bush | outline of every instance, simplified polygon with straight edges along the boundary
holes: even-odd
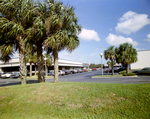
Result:
[[[126,70],[121,71],[119,73],[123,75],[124,74],[126,73]]]
[[[126,76],[136,76],[136,74],[131,72],[129,73],[124,73],[121,75]]]

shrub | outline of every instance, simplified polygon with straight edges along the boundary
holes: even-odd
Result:
[[[131,72],[129,73],[122,73],[123,76],[136,76],[136,74]]]
[[[120,74],[125,74],[126,72],[126,70],[122,70],[124,71],[120,71]]]

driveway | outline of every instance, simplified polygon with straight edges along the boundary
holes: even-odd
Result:
[[[140,76],[134,77],[119,77],[103,78],[91,78],[92,76],[97,75],[101,75],[101,70],[99,70],[97,71],[86,72],[80,73],[67,75],[63,76],[59,76],[59,81],[64,82],[83,82],[100,83],[124,83],[128,84],[135,83],[133,84],[146,83],[150,83],[150,76],[138,75]],[[0,87],[3,86],[14,85],[19,84],[21,83],[20,79],[13,79],[9,78],[5,79],[0,78]],[[37,83],[37,80],[27,80],[27,82],[28,84],[33,83]],[[50,79],[46,79],[46,82],[52,82],[55,80],[52,78]],[[104,75],[108,74],[109,73],[104,73]]]

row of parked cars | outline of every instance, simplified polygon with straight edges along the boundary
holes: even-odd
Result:
[[[0,73],[0,77],[3,78],[17,78],[21,75],[20,74],[19,72],[9,72],[5,73]]]
[[[121,71],[125,70],[125,67],[119,68],[113,67],[115,68],[113,68],[115,73],[119,73]],[[112,68],[106,68],[104,71],[107,73],[112,73]]]
[[[58,75],[61,76],[65,75],[78,73],[87,72],[89,70],[83,69],[72,69],[68,70],[60,70],[58,71]],[[48,75],[53,76],[54,76],[54,70],[50,70],[50,74],[49,72]]]

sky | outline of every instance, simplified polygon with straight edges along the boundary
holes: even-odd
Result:
[[[113,46],[117,47],[121,44],[127,42],[133,45],[133,47],[137,49],[137,51],[140,50],[150,50],[150,0],[60,0],[66,5],[68,4],[75,7],[75,13],[78,18],[79,22],[78,20],[79,25],[81,25],[82,29],[81,33],[77,36],[79,37],[80,43],[79,47],[74,50],[74,51],[70,53],[70,52],[64,50],[60,52],[59,53],[59,59],[69,60],[74,61],[86,63],[91,63],[100,64],[101,60],[100,53],[104,54],[104,50],[113,45]],[[103,55],[102,60],[103,64],[107,63]]]

